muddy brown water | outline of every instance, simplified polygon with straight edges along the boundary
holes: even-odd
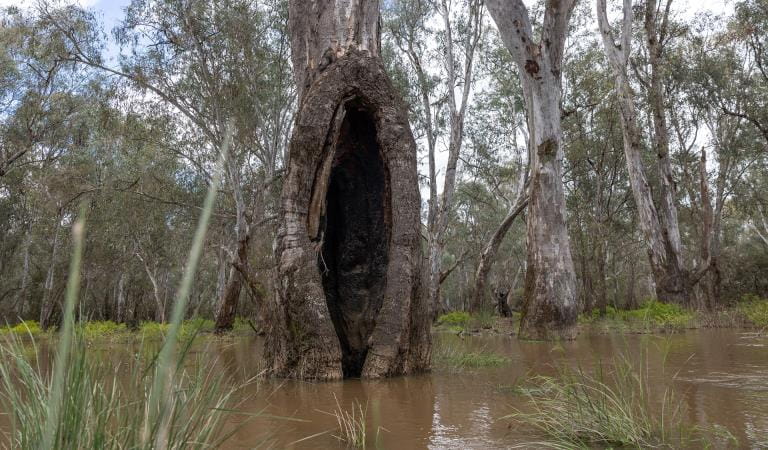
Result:
[[[538,439],[531,431],[504,417],[518,408],[525,410],[526,400],[510,387],[534,374],[553,375],[559,366],[590,370],[609,363],[618,355],[627,355],[645,366],[655,398],[661,398],[670,386],[681,403],[688,425],[710,426],[716,424],[724,427],[738,439],[739,445],[727,444],[728,448],[768,448],[768,338],[744,330],[701,330],[663,336],[653,335],[584,334],[571,343],[522,342],[508,336],[458,337],[451,335],[435,336],[454,345],[494,352],[506,356],[510,361],[502,367],[456,370],[438,368],[429,374],[378,381],[346,380],[342,382],[318,383],[273,380],[254,383],[245,388],[237,409],[246,413],[262,413],[261,417],[234,415],[227,417],[227,428],[238,430],[224,447],[230,449],[261,447],[306,449],[347,447],[336,438],[336,418],[331,415],[338,403],[347,410],[358,402],[367,408],[368,448],[404,449],[490,449],[514,447],[535,448],[531,443]],[[257,338],[239,338],[232,341],[209,341],[196,346],[198,356],[217,360],[216,371],[227,366],[241,381],[260,371],[261,340]],[[93,350],[117,361],[124,346],[96,345]]]

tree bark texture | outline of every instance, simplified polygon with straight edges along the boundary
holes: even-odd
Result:
[[[566,221],[566,208],[562,175],[563,152],[561,121],[561,66],[569,20],[576,0],[547,1],[542,26],[541,42],[535,42],[528,11],[522,0],[487,0],[486,5],[498,28],[503,41],[517,65],[524,92],[530,138],[531,167],[527,229],[528,252],[524,302],[519,336],[524,339],[573,339],[576,333],[576,323],[579,307],[576,295],[576,282]]]
[[[670,157],[669,133],[664,102],[663,69],[663,48],[668,27],[669,13],[672,0],[667,0],[663,12],[658,9],[656,0],[649,0],[646,4],[645,26],[650,66],[650,84],[648,88],[648,97],[652,113],[654,133],[654,144],[658,159],[659,169],[661,206],[659,215],[668,255],[666,278],[661,286],[657,286],[657,296],[663,301],[688,304],[690,300],[690,291],[692,286],[684,265],[676,201],[676,187]]]
[[[283,187],[276,249],[277,265],[277,295],[270,299],[265,358],[271,376],[324,380],[352,377],[374,378],[415,373],[428,369],[431,353],[429,306],[421,291],[420,204],[417,176],[416,147],[407,119],[406,109],[387,76],[380,56],[378,0],[327,0],[308,2],[294,0],[290,2],[289,20],[295,76],[300,94],[299,107],[289,149],[287,172]]]
[[[655,284],[657,298],[661,301],[687,304],[692,282],[683,262],[671,164],[669,157],[669,141],[661,90],[661,81],[658,68],[661,57],[661,50],[657,41],[655,1],[648,2],[648,7],[653,9],[652,17],[646,16],[646,28],[651,56],[652,76],[649,93],[653,111],[654,132],[660,172],[662,205],[658,210],[655,204],[642,161],[642,142],[633,93],[627,71],[631,49],[632,24],[633,18],[631,0],[624,0],[620,45],[615,43],[608,21],[606,0],[597,0],[598,21],[605,51],[614,74],[621,118],[625,154],[630,182],[637,210],[639,224],[648,248],[648,253]]]

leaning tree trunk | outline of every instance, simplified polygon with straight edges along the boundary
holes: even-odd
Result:
[[[525,185],[521,185],[517,200],[508,213],[504,220],[500,223],[482,253],[476,270],[474,287],[470,304],[470,311],[475,312],[480,311],[485,307],[486,289],[487,278],[494,260],[497,252],[507,233],[514,221],[523,211],[527,207],[528,201],[527,195],[524,193]]]
[[[546,3],[540,43],[535,42],[529,14],[522,0],[487,0],[486,4],[498,28],[503,41],[516,63],[522,84],[529,121],[531,167],[527,230],[528,253],[524,303],[519,336],[524,339],[572,339],[576,333],[576,323],[579,307],[576,296],[576,283],[566,219],[564,188],[562,178],[562,162],[564,155],[561,124],[561,67],[566,35],[575,0],[550,1]]]
[[[299,106],[291,142],[281,202],[280,221],[276,245],[278,293],[270,303],[265,355],[268,371],[272,376],[327,380],[359,376],[369,378],[415,373],[428,369],[431,350],[428,305],[420,290],[420,202],[417,178],[416,147],[408,122],[406,109],[386,75],[380,55],[378,0],[321,0],[310,2],[291,0],[289,21],[295,77],[299,94]]]
[[[688,305],[690,301],[690,292],[693,285],[685,269],[682,252],[682,245],[675,196],[675,185],[670,157],[669,133],[664,102],[664,87],[662,77],[662,55],[664,42],[668,26],[669,8],[673,0],[666,0],[666,4],[661,16],[656,6],[656,0],[649,0],[646,5],[645,27],[648,46],[650,69],[650,84],[648,88],[648,96],[653,118],[654,142],[659,166],[661,207],[659,209],[659,217],[664,231],[668,257],[666,277],[662,286],[657,286],[657,296],[663,301]]]
[[[668,152],[668,138],[660,94],[654,96],[654,122],[659,150],[659,160],[662,182],[662,213],[656,208],[643,166],[642,157],[641,131],[639,127],[633,93],[627,71],[631,48],[632,26],[632,0],[624,0],[620,45],[615,44],[607,16],[606,0],[597,0],[598,22],[605,51],[614,74],[621,119],[625,154],[630,182],[637,210],[639,224],[648,248],[648,253],[655,284],[657,298],[664,302],[687,303],[688,290],[687,275],[682,260],[680,236],[671,178],[671,168]],[[655,89],[659,89],[660,82],[656,73],[653,84]],[[655,25],[646,31],[655,35]],[[652,53],[659,52],[654,43]],[[658,56],[654,61],[658,65]]]

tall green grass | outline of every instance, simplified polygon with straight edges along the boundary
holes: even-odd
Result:
[[[509,363],[509,359],[502,355],[489,351],[485,348],[475,349],[471,349],[458,340],[451,337],[439,337],[434,340],[432,354],[433,362],[437,369],[448,369],[456,371],[468,369],[473,369],[495,367],[501,367]]]
[[[542,448],[572,449],[585,448],[708,448],[710,444],[702,430],[687,426],[684,422],[683,405],[668,387],[660,400],[652,397],[651,382],[646,365],[633,363],[626,355],[614,359],[609,368],[601,366],[590,373],[581,369],[560,368],[555,376],[536,376],[529,380],[526,386],[518,386],[516,391],[528,400],[526,410],[518,410],[506,417],[533,428],[544,440],[526,444]]]
[[[218,446],[227,436],[222,433],[222,419],[237,389],[222,372],[200,363],[191,371],[185,368],[192,339],[181,342],[183,320],[194,275],[201,255],[206,232],[232,135],[230,127],[203,207],[163,345],[157,356],[146,365],[137,360],[131,363],[128,378],[122,377],[120,368],[113,368],[88,358],[82,335],[86,328],[81,327],[79,336],[74,316],[78,295],[85,228],[84,207],[73,227],[73,250],[68,279],[62,321],[57,341],[52,373],[48,374],[41,365],[39,350],[32,339],[33,356],[29,357],[24,344],[15,333],[7,333],[5,346],[0,346],[0,396],[9,417],[8,447],[24,449],[93,449],[206,448]]]

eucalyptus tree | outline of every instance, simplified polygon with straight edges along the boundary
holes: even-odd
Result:
[[[578,306],[575,275],[566,220],[565,197],[562,176],[563,147],[561,121],[561,68],[570,17],[576,0],[552,1],[546,2],[540,39],[536,40],[528,10],[521,0],[487,0],[486,5],[498,28],[503,41],[516,63],[524,93],[530,139],[530,185],[527,224],[528,257],[526,266],[525,301],[520,327],[520,338],[546,339],[575,338]]]
[[[489,85],[475,96],[475,104],[470,112],[469,140],[468,145],[474,152],[466,164],[468,173],[482,180],[489,190],[502,201],[505,212],[501,217],[483,226],[490,227],[483,237],[485,243],[480,251],[474,274],[474,281],[469,304],[472,311],[487,309],[488,281],[503,243],[516,220],[523,215],[528,203],[528,156],[526,122],[523,95],[517,76],[510,76],[509,68],[512,63],[511,56],[495,33],[484,48],[478,69],[486,76]],[[516,263],[515,276],[501,275],[492,290],[503,311],[506,298],[500,298],[499,292],[513,292],[516,288],[518,275],[524,271],[524,263]],[[510,240],[519,241],[518,235]],[[510,255],[503,255],[508,259]]]
[[[410,0],[394,3],[387,11],[387,28],[395,44],[404,56],[414,73],[419,102],[415,122],[422,129],[427,146],[429,196],[427,216],[427,237],[429,272],[428,292],[433,315],[441,309],[440,283],[445,280],[443,264],[448,229],[458,181],[461,177],[459,161],[465,138],[465,124],[476,76],[476,60],[483,44],[485,31],[483,2],[478,0]],[[438,195],[438,174],[441,168],[437,167],[436,156],[441,140],[445,140],[448,154],[444,172],[442,191]],[[439,77],[430,66],[433,58],[439,61]],[[440,24],[432,28],[428,24],[431,20]]]
[[[228,190],[235,208],[234,241],[228,248],[230,270],[217,307],[217,330],[231,328],[245,278],[253,277],[248,261],[250,242],[266,220],[265,194],[274,182],[282,160],[286,137],[291,125],[293,97],[288,79],[287,39],[283,30],[285,15],[280,2],[259,3],[249,0],[224,0],[212,2],[167,0],[134,1],[127,7],[125,19],[114,31],[118,45],[131,51],[121,54],[119,67],[109,65],[95,49],[89,49],[81,37],[71,32],[70,25],[75,19],[95,27],[93,15],[83,10],[54,8],[42,3],[39,13],[55,24],[68,39],[63,58],[125,79],[151,102],[165,104],[179,112],[178,123],[181,129],[189,129],[198,134],[205,149],[202,160],[186,154],[179,155],[206,174],[231,124],[234,136],[226,168]]]
[[[278,294],[271,304],[265,353],[268,372],[274,376],[327,380],[345,377],[380,377],[416,373],[429,368],[431,348],[429,305],[421,293],[420,205],[416,161],[416,145],[408,123],[406,108],[386,74],[381,54],[379,1],[375,0],[351,1],[324,0],[312,2],[290,1],[289,24],[294,75],[299,97],[299,107],[291,140],[280,210],[280,226],[276,245]]]
[[[745,76],[740,78],[739,84],[749,88],[752,94],[744,97],[744,105],[741,111],[731,109],[726,105],[720,105],[723,111],[727,114],[744,119],[757,129],[764,139],[764,150],[768,152],[768,91],[766,87],[768,83],[768,0],[745,0],[735,3],[735,15],[728,25],[729,29],[729,37],[742,45],[746,52]]]

